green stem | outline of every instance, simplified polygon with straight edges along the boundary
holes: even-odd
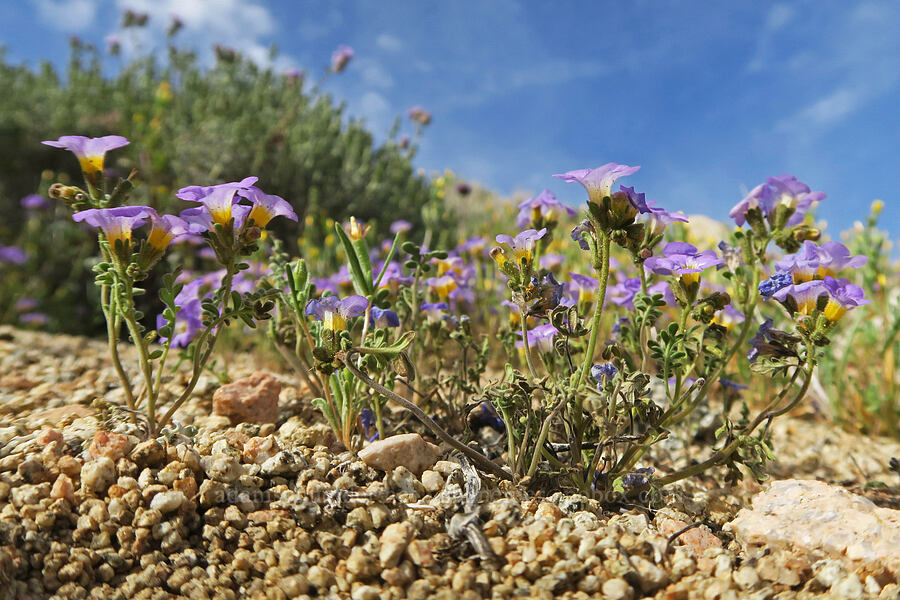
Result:
[[[375,390],[386,398],[399,404],[411,412],[442,441],[463,454],[483,470],[505,480],[512,480],[512,475],[477,451],[453,438],[416,405],[395,392],[384,387],[356,367],[352,359],[356,349],[350,349],[345,356],[340,358],[349,371],[367,385]]]
[[[655,480],[655,484],[661,487],[701,473],[707,469],[725,462],[738,448],[743,438],[749,435],[764,421],[772,419],[793,409],[804,397],[810,385],[815,365],[810,363],[808,358],[806,374],[803,385],[793,400],[783,408],[777,411],[766,410],[759,414],[738,436],[722,449],[716,452],[705,461],[666,476]]]
[[[188,399],[199,381],[203,368],[214,349],[223,327],[228,302],[231,296],[231,289],[234,272],[234,259],[227,264],[226,273],[221,290],[223,291],[219,318],[201,333],[195,345],[191,379],[182,393],[155,427],[150,426],[153,436],[166,426],[180,406]],[[207,348],[203,349],[205,343]]]
[[[609,273],[611,238],[607,233],[600,233],[601,239],[599,260],[601,267],[595,311],[592,320],[590,336],[583,363],[578,375],[574,388],[576,392],[581,388],[591,367],[598,337],[607,288]],[[581,401],[578,405],[580,410]]]
[[[520,305],[520,315],[521,333],[523,341],[523,347],[527,365],[530,373],[533,380],[537,381],[538,377],[532,359],[530,349],[530,345],[528,341],[526,325],[527,320],[526,313],[526,307],[524,303]]]
[[[112,303],[109,284],[101,286],[101,306],[107,323],[108,343],[111,360],[114,368],[121,382],[126,401],[127,407],[132,410],[135,410],[135,405],[133,391],[130,381],[125,372],[119,355],[117,346],[118,338],[118,328],[119,318],[116,307]]]
[[[566,404],[567,399],[564,395],[553,409],[547,416],[542,424],[536,443],[527,475],[527,477],[532,477],[536,471],[539,461],[541,455],[541,451],[548,437],[551,422]]]

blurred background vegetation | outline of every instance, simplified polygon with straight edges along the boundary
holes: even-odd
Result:
[[[217,47],[217,60],[211,68],[201,68],[194,54],[171,47],[164,67],[151,57],[134,60],[112,76],[104,75],[99,54],[93,47],[73,41],[71,59],[63,75],[46,63],[36,70],[8,63],[0,53],[0,150],[0,208],[4,217],[0,230],[0,244],[23,246],[30,259],[18,270],[28,274],[27,296],[39,298],[47,330],[94,335],[102,332],[102,318],[90,297],[95,294],[89,259],[96,253],[95,240],[70,221],[70,212],[62,205],[24,211],[19,200],[35,192],[46,197],[48,186],[57,181],[82,183],[77,161],[70,155],[39,143],[65,135],[100,136],[119,133],[132,144],[111,154],[106,164],[113,177],[124,177],[137,168],[139,184],[132,201],[172,213],[189,206],[173,196],[179,187],[239,180],[249,175],[258,176],[261,189],[289,200],[300,217],[299,224],[282,220],[273,229],[296,254],[296,241],[305,223],[325,217],[341,221],[352,215],[372,225],[381,234],[396,218],[422,225],[422,207],[434,198],[429,179],[414,170],[415,140],[397,139],[396,130],[379,146],[361,122],[345,115],[345,109],[297,73],[280,74],[261,68],[228,48]],[[8,298],[0,307],[0,320],[14,321]],[[4,267],[6,296],[17,274]],[[306,237],[317,235],[318,228],[313,228]],[[83,314],[71,319],[73,309]]]

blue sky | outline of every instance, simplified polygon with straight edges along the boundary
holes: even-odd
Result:
[[[882,224],[897,235],[900,225],[900,3],[820,1],[788,2],[550,2],[502,0],[443,2],[430,1],[118,0],[0,0],[0,43],[8,48],[7,59],[34,64],[43,57],[64,64],[70,34],[98,43],[116,30],[123,7],[151,12],[151,25],[139,34],[122,34],[127,52],[160,50],[170,14],[178,14],[186,26],[178,40],[197,47],[207,59],[213,42],[236,47],[263,64],[269,61],[268,47],[275,42],[280,52],[273,66],[321,72],[338,43],[353,46],[357,56],[344,74],[328,79],[325,88],[383,137],[397,115],[418,104],[435,116],[421,144],[417,165],[433,171],[447,168],[505,194],[551,188],[564,202],[582,203],[582,188],[550,178],[555,173],[613,162],[643,165],[627,182],[666,208],[723,218],[744,193],[768,176],[790,172],[828,196],[818,211],[833,236],[864,217],[873,198],[886,201]]]

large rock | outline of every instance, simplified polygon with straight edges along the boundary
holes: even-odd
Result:
[[[890,572],[895,578],[900,575],[900,511],[878,507],[871,502],[840,487],[817,481],[785,480],[774,482],[768,490],[756,496],[752,502],[754,508],[741,510],[735,520],[725,526],[726,530],[733,531],[738,541],[748,550],[763,549],[771,552],[782,550],[803,556],[810,563],[823,558],[830,558],[842,561],[849,569],[867,573]]]
[[[369,466],[386,472],[390,472],[402,465],[414,473],[419,474],[434,465],[441,453],[440,447],[428,442],[417,433],[395,435],[382,440],[375,441],[359,452],[358,457]]]
[[[228,417],[233,425],[243,422],[252,423],[273,423],[277,421],[279,416],[278,407],[278,398],[282,387],[273,375],[258,371],[251,375],[221,387],[214,392],[213,401],[213,410],[214,414]]]

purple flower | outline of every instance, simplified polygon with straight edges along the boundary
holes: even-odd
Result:
[[[597,384],[598,389],[602,386],[604,378],[607,381],[611,380],[619,370],[611,363],[607,362],[608,363],[596,364],[591,367],[590,373],[592,378]]]
[[[505,432],[505,424],[502,418],[498,414],[495,408],[491,402],[487,400],[483,400],[480,404],[471,410],[468,415],[467,420],[469,426],[472,430],[476,430],[482,427],[489,427],[500,433]]]
[[[336,73],[339,73],[343,71],[354,56],[354,52],[351,47],[344,45],[339,45],[332,55],[331,61],[332,71]]]
[[[17,312],[23,313],[32,311],[39,306],[39,302],[37,299],[30,297],[22,297],[16,301],[14,307]]]
[[[396,261],[392,261],[384,268],[385,272],[380,283],[380,288],[389,288],[395,295],[401,285],[411,285],[414,280],[414,276],[404,276],[402,272],[402,267]],[[381,268],[380,264],[376,272],[379,273]]]
[[[488,238],[482,237],[473,237],[467,239],[464,243],[457,247],[457,252],[462,255],[473,257],[483,256],[489,242]]]
[[[827,293],[824,283],[820,280],[815,280],[792,285],[781,288],[771,296],[798,313],[804,315],[810,315],[817,306],[818,297]]]
[[[713,321],[723,327],[727,330],[731,330],[737,324],[742,323],[745,319],[745,315],[736,309],[733,305],[729,304],[721,311],[715,315]]]
[[[848,248],[839,242],[833,241],[826,242],[819,246],[811,241],[806,241],[797,253],[787,256],[775,265],[777,270],[789,272],[793,277],[794,282],[798,283],[835,275],[839,271],[845,268],[858,268],[866,264],[868,258],[864,255],[851,256]]]
[[[431,121],[431,114],[420,106],[414,106],[407,111],[408,117],[413,121],[423,126],[427,126]]]
[[[379,436],[376,425],[376,418],[374,413],[370,408],[366,407],[359,412],[359,423],[362,428],[367,441],[371,442],[377,440]]]
[[[772,187],[774,194],[774,209],[780,204],[793,208],[794,212],[786,223],[787,227],[799,224],[813,203],[821,201],[827,196],[821,191],[812,192],[808,185],[801,182],[793,175],[782,175],[780,176],[767,178],[767,183]]]
[[[122,207],[84,210],[73,214],[73,220],[77,222],[84,222],[94,227],[100,228],[106,236],[111,248],[115,249],[117,240],[125,245],[130,244],[133,229],[142,226],[145,220],[155,211],[151,208],[146,206],[126,206]]]
[[[577,214],[575,210],[560,203],[549,189],[545,189],[537,196],[526,200],[517,205],[520,211],[517,218],[517,227],[525,227],[530,223],[537,223],[542,220],[547,221],[556,221],[556,212],[565,212],[570,216],[574,216]]]
[[[6,246],[0,245],[0,263],[17,264],[24,264],[27,260],[28,256],[26,252],[17,246]]]
[[[521,320],[521,311],[520,306],[508,300],[503,300],[500,304],[509,308],[510,312],[509,317],[509,322],[511,327],[516,327],[520,324]]]
[[[699,281],[699,273],[708,268],[724,263],[724,259],[718,257],[713,250],[698,252],[696,247],[682,242],[670,242],[663,249],[663,257],[651,257],[645,260],[644,267],[649,271],[664,275],[677,275],[685,285],[690,285]]]
[[[540,230],[528,229],[521,232],[514,237],[502,234],[496,236],[496,242],[502,244],[507,244],[511,249],[518,265],[523,259],[530,262],[537,240],[543,238],[547,231],[546,227]]]
[[[668,282],[662,281],[648,287],[648,294],[652,296],[656,294],[662,294],[663,298],[667,305],[674,306],[677,304],[675,297]]]
[[[673,213],[661,208],[655,206],[656,201],[647,201],[646,205],[649,210],[650,221],[654,224],[654,230],[661,229],[674,222],[689,222],[688,217],[681,213]]]
[[[760,283],[758,287],[759,291],[763,298],[768,300],[770,298],[779,290],[793,283],[793,277],[789,272],[778,271],[770,278]]]
[[[290,203],[276,195],[268,195],[254,185],[241,192],[242,196],[251,201],[252,205],[251,209],[247,218],[252,220],[256,227],[265,227],[271,219],[277,216],[283,216],[293,221],[298,222],[298,218]]]
[[[571,232],[571,236],[572,240],[578,243],[579,247],[583,250],[589,250],[590,248],[589,244],[584,238],[583,233],[594,234],[594,228],[590,221],[585,220],[574,228]]]
[[[383,328],[395,327],[399,327],[399,319],[397,314],[393,310],[380,308],[376,306],[373,306],[370,311],[370,325]]]
[[[31,313],[26,313],[19,316],[19,321],[23,323],[35,325],[42,325],[46,324],[49,320],[49,316],[47,314],[40,312],[29,312]]]
[[[546,254],[540,257],[539,262],[540,267],[556,272],[562,265],[565,260],[564,256],[559,254],[549,253],[551,254]]]
[[[104,160],[106,152],[129,144],[128,140],[121,136],[111,135],[98,138],[89,138],[82,136],[62,136],[56,141],[43,141],[42,143],[49,146],[68,150],[74,153],[79,161],[82,171],[92,177],[103,170]]]
[[[197,200],[192,201],[201,202],[206,210],[213,224],[227,225],[232,220],[232,207],[235,202],[235,196],[236,190],[232,188],[217,186],[208,194]],[[183,210],[181,216],[187,220],[190,219]],[[204,213],[196,213],[199,215]],[[211,225],[208,229],[212,229]]]
[[[761,184],[757,186],[729,212],[729,216],[734,219],[737,226],[743,226],[746,221],[746,214],[750,209],[759,208],[764,216],[768,215],[771,212],[774,201],[774,194],[771,188],[766,184]]]
[[[147,242],[154,250],[161,251],[166,249],[171,242],[176,241],[180,241],[185,237],[191,234],[199,233],[202,229],[196,224],[191,224],[179,217],[172,215],[158,215],[155,210],[149,209],[149,216],[151,220],[151,230],[147,238]]]
[[[252,176],[243,179],[239,182],[231,182],[210,186],[187,186],[178,190],[176,197],[183,200],[203,203],[205,198],[217,190],[221,189],[238,191],[239,190],[247,190],[253,186],[259,179]]]
[[[347,320],[354,317],[362,316],[369,305],[368,301],[365,297],[358,295],[347,296],[342,300],[335,296],[328,296],[312,300],[308,303],[305,314],[323,322],[326,329],[335,331],[346,329]]]
[[[749,386],[723,378],[720,378],[718,383],[727,389],[732,391],[737,392],[748,389]]]
[[[859,286],[855,285],[844,279],[836,279],[830,276],[826,276],[823,281],[824,286],[830,296],[824,310],[824,314],[829,321],[836,322],[845,314],[847,310],[869,303],[870,301],[866,299],[864,290]]]
[[[588,276],[585,276],[574,272],[570,274],[571,286],[578,294],[578,302],[586,304],[594,302],[598,285],[598,280]]]
[[[171,346],[178,348],[186,348],[198,333],[203,330],[201,300],[196,295],[196,290],[194,297],[181,303],[176,298],[176,304],[180,309],[176,316]],[[160,313],[157,317],[157,330],[163,327],[168,323]],[[159,337],[162,343],[166,343],[168,338]]]
[[[636,193],[633,187],[620,186],[620,192],[626,196],[632,207],[642,214],[651,213],[651,210],[645,198],[645,193]]]
[[[642,487],[648,485],[651,477],[655,471],[653,467],[645,467],[643,468],[639,468],[625,475],[622,479],[622,485],[627,488]]]
[[[823,192],[812,192],[809,187],[791,175],[782,175],[777,177],[768,177],[766,183],[757,186],[729,212],[729,216],[733,218],[738,226],[745,225],[747,212],[752,209],[759,209],[764,217],[774,214],[779,205],[784,205],[793,210],[785,225],[789,227],[799,224],[813,203],[823,200],[826,196]]]
[[[440,299],[445,300],[449,297],[450,293],[457,289],[458,283],[456,279],[450,275],[444,275],[440,277],[426,279],[425,282],[431,292],[437,295]]]
[[[560,332],[551,324],[547,323],[536,327],[527,331],[527,340],[530,347],[536,348],[543,353],[547,353],[553,351],[553,341],[555,337]],[[517,347],[525,347],[521,340],[515,343]]]
[[[642,291],[641,281],[639,277],[628,278],[609,287],[608,294],[609,300],[616,305],[623,306],[630,310],[634,310],[634,305],[633,301],[636,294]]]
[[[448,304],[444,302],[440,302],[436,303],[423,303],[419,309],[425,314],[427,319],[433,321],[440,321],[445,317],[444,313],[447,313],[450,309]]]
[[[27,210],[38,210],[50,207],[50,204],[48,200],[42,196],[37,194],[32,194],[26,196],[20,200],[20,205]]]
[[[639,170],[640,166],[630,166],[613,163],[608,163],[593,169],[584,169],[572,171],[562,174],[556,174],[552,176],[560,178],[567,182],[578,182],[588,191],[590,201],[599,204],[602,199],[611,195],[612,184],[620,177],[630,175]]]
[[[390,226],[390,232],[395,235],[402,232],[407,232],[412,228],[412,224],[405,220],[401,219],[393,222]]]

